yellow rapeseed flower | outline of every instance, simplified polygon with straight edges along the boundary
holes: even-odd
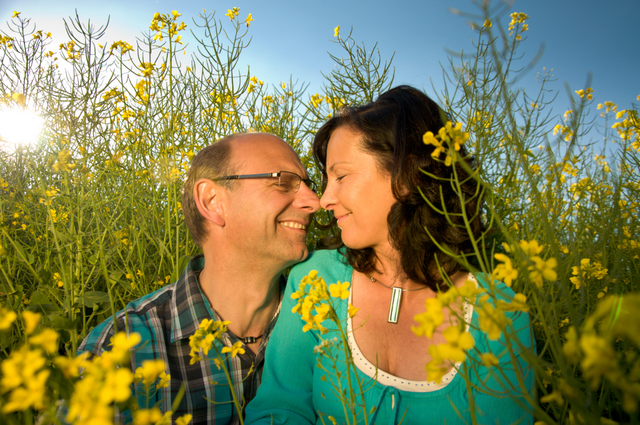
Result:
[[[600,383],[602,377],[611,371],[615,367],[615,363],[611,360],[615,358],[615,352],[610,343],[600,336],[592,333],[584,333],[580,339],[580,347],[584,356],[580,364],[582,370],[585,378],[590,381],[592,389],[595,389]]]
[[[459,287],[452,286],[447,292],[447,293],[451,292],[458,296],[468,300],[470,302],[475,303],[475,298],[476,296],[485,292],[484,288],[479,288],[474,280],[467,279],[463,285]],[[440,293],[438,297],[443,303],[445,302]]]
[[[490,340],[498,340],[500,337],[503,331],[510,322],[510,321],[505,315],[503,311],[495,308],[491,303],[484,303],[478,312],[479,320],[479,326],[482,331],[485,332]]]
[[[79,355],[75,357],[57,356],[53,361],[56,366],[62,371],[65,378],[75,378],[79,376],[82,369],[86,368],[88,359],[91,353],[88,352],[84,352]]]
[[[45,407],[46,391],[46,382],[50,374],[50,370],[42,370],[25,382],[25,386],[17,388],[10,393],[6,402],[2,408],[3,413],[8,413],[26,410],[30,408],[40,410]]]
[[[310,99],[310,103],[314,108],[318,108],[321,104],[323,100],[323,98],[317,93],[316,93],[312,95]]]
[[[428,338],[432,338],[434,332],[437,327],[444,322],[443,305],[439,298],[427,298],[425,307],[426,311],[418,314],[414,316],[414,321],[418,322],[419,326],[412,326],[412,332],[418,336],[425,336]]]
[[[441,153],[445,152],[445,148],[440,140],[430,131],[427,131],[423,136],[423,143],[429,145],[433,145],[435,148],[434,152],[430,155],[435,158],[439,157]]]
[[[140,334],[136,333],[132,333],[128,335],[124,332],[117,332],[111,339],[110,344],[112,348],[110,352],[113,360],[117,363],[124,363],[127,358],[128,358],[129,350],[133,348],[140,343],[141,339]]]
[[[248,28],[254,20],[251,13],[249,13],[247,18],[245,19],[244,23],[248,24],[247,25]]]
[[[563,353],[566,358],[570,362],[574,364],[578,362],[581,356],[580,347],[579,347],[577,330],[574,326],[570,326],[568,330],[565,334],[565,342],[563,345]]]
[[[187,425],[191,422],[192,418],[192,415],[190,414],[186,414],[176,419],[175,424],[178,425]]]
[[[450,368],[450,366],[444,363],[444,359],[440,356],[438,348],[436,345],[429,345],[429,353],[432,359],[426,364],[425,368],[427,372],[427,380],[436,382],[437,384],[441,383],[443,377],[447,372]]]
[[[15,11],[13,11],[12,18],[16,18],[19,17],[19,16],[21,12]]]
[[[132,46],[128,43],[122,40],[118,40],[120,41],[115,42],[114,41],[110,47],[110,54],[113,54],[113,51],[118,49],[119,47],[121,55],[123,55],[128,52],[134,50]]]
[[[499,364],[499,362],[497,358],[491,353],[482,353],[481,356],[481,360],[483,364],[487,367],[491,367],[500,365]]]
[[[190,365],[202,360],[200,353],[207,355],[215,340],[220,338],[223,333],[227,331],[228,325],[232,322],[228,321],[214,321],[210,319],[203,319],[195,333],[189,337],[189,345],[191,349],[190,354],[191,358]]]
[[[163,419],[163,415],[160,410],[156,407],[149,409],[140,409],[134,413],[134,425],[154,425]]]
[[[0,44],[2,45],[6,45],[10,50],[13,46],[12,42],[14,39],[8,36],[6,36],[0,35]]]
[[[330,298],[327,286],[322,277],[318,276],[316,270],[312,270],[309,274],[302,279],[297,290],[291,296],[291,298],[297,300],[297,304],[293,307],[292,312],[300,315],[302,319],[306,323],[303,327],[304,332],[314,329],[324,333],[328,330],[321,324],[330,314],[334,314],[332,306],[329,305]]]
[[[600,299],[604,297],[607,293],[608,292],[608,288],[609,287],[605,286],[602,291],[601,291],[597,294],[597,298]]]
[[[529,241],[521,240],[519,243],[520,248],[521,248],[525,255],[529,256],[529,257],[538,255],[542,252],[543,248],[544,247],[540,246],[536,240]]]
[[[245,351],[242,347],[242,342],[240,341],[235,342],[232,347],[223,347],[221,351],[223,353],[231,353],[232,358],[236,357],[236,355],[245,353]]]
[[[528,30],[528,25],[524,23],[529,17],[527,14],[523,13],[513,12],[510,16],[512,20],[509,24],[508,30],[510,31],[509,35],[511,36],[515,27],[521,24],[520,29],[520,33]],[[521,38],[520,34],[516,35],[516,40],[520,40]]]
[[[339,25],[334,28],[334,37],[339,37],[340,27]]]
[[[126,401],[131,395],[131,385],[133,382],[133,373],[127,368],[118,368],[110,371],[106,375],[104,384],[100,392],[100,399],[103,403],[120,402]]]
[[[11,311],[5,308],[0,306],[0,331],[10,329],[13,323],[17,318],[17,314],[13,311]]]
[[[556,389],[555,388],[552,392],[544,396],[540,397],[540,402],[543,403],[549,403],[554,402],[560,406],[564,406],[564,400],[561,393]]]
[[[58,350],[58,342],[59,334],[54,330],[50,328],[45,328],[39,335],[32,336],[28,339],[29,343],[33,345],[38,345],[42,347],[47,353],[52,354],[56,353]]]
[[[455,151],[459,151],[462,144],[463,144],[468,140],[470,136],[468,132],[462,131],[462,124],[458,123],[454,126],[452,122],[448,121],[445,126],[439,129],[437,136],[428,130],[423,136],[423,142],[428,145],[433,145],[435,148],[431,155],[434,159],[438,159],[442,153],[446,153],[445,162],[445,166],[450,166],[454,159],[451,149]]]
[[[40,322],[42,315],[41,313],[36,313],[31,311],[25,310],[22,314],[25,325],[25,333],[28,335],[32,333]]]
[[[234,7],[232,9],[228,9],[227,15],[226,13],[225,16],[228,16],[230,20],[232,20],[237,16],[238,16],[240,8]]]
[[[442,333],[447,342],[443,344],[438,344],[438,350],[441,357],[445,360],[449,360],[453,362],[463,362],[466,358],[466,352],[474,347],[475,343],[474,339],[469,333],[464,331],[458,326],[450,326]]]
[[[504,311],[520,311],[527,312],[531,309],[527,304],[527,297],[521,293],[516,293],[510,304],[503,300],[498,300],[497,304],[500,309]]]
[[[149,387],[159,379],[160,375],[164,373],[166,376],[165,369],[166,367],[164,361],[159,359],[154,360],[146,360],[142,362],[142,366],[137,368],[134,374],[134,382],[138,383],[142,382],[145,386]]]
[[[348,290],[350,283],[348,282],[341,283],[339,280],[337,283],[329,285],[329,291],[331,296],[335,298],[347,299],[349,296],[349,290]]]
[[[145,77],[149,77],[151,76],[154,69],[154,64],[149,62],[142,62],[139,66],[142,72],[142,76]]]
[[[41,350],[29,350],[25,345],[17,350],[13,351],[10,356],[1,363],[0,393],[10,393],[6,396],[6,401],[2,407],[2,412],[7,413],[25,410],[32,407],[37,410],[44,408],[44,404],[46,393],[46,381],[49,377],[50,371],[46,369],[42,370],[46,363],[46,359],[42,355]]]
[[[171,376],[165,372],[161,372],[159,376],[159,381],[156,386],[158,388],[167,388],[169,385],[169,381],[170,383]]]
[[[18,104],[20,106],[24,107],[26,104],[26,97],[24,94],[20,93],[13,93],[12,96],[13,100],[15,100]]]
[[[538,256],[534,256],[529,259],[534,263],[532,266],[529,266],[529,277],[531,281],[535,283],[537,287],[542,287],[544,280],[549,281],[557,281],[557,274],[555,270],[557,266],[557,261],[554,257],[544,260]]]
[[[511,286],[513,281],[518,278],[518,270],[514,268],[511,259],[504,254],[498,253],[493,256],[498,260],[503,262],[499,264],[494,268],[492,275],[494,279],[504,282],[507,286]]]
[[[605,101],[604,104],[599,104],[597,105],[597,109],[607,108],[605,112],[608,113],[612,111],[615,112],[617,111],[617,105],[610,101]]]
[[[64,149],[59,152],[57,156],[57,160],[52,167],[54,171],[59,171],[63,170],[66,171],[70,171],[76,168],[76,164],[69,163],[71,159],[71,154],[68,149]]]
[[[574,92],[581,98],[584,98],[585,96],[588,100],[592,100],[593,99],[592,92],[593,94],[593,90],[592,88],[588,88],[584,90],[578,90]]]
[[[574,285],[576,289],[580,288],[583,280],[585,277],[587,269],[588,270],[591,259],[587,258],[583,258],[580,263],[580,266],[572,266],[572,272],[573,276],[569,279]]]

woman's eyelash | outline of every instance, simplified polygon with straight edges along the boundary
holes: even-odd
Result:
[[[336,181],[340,181],[345,177],[347,176],[345,175],[341,175],[343,176],[336,177]]]

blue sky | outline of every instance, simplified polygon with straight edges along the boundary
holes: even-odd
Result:
[[[389,58],[395,51],[396,84],[407,83],[424,89],[433,96],[432,81],[436,88],[442,87],[442,73],[440,64],[448,64],[447,51],[470,51],[473,33],[466,18],[450,13],[451,6],[466,11],[478,11],[469,0],[400,0],[393,2],[382,0],[326,0],[320,1],[298,0],[244,0],[206,1],[180,0],[86,2],[63,0],[0,0],[0,14],[3,30],[14,9],[20,11],[23,17],[31,17],[38,27],[52,32],[56,43],[66,41],[61,19],[78,13],[83,21],[90,19],[93,24],[104,24],[110,15],[111,23],[106,42],[122,39],[132,42],[140,32],[146,31],[155,12],[167,13],[178,9],[189,28],[194,28],[191,19],[204,9],[217,11],[217,17],[224,19],[227,8],[239,7],[242,19],[251,12],[254,19],[250,29],[253,41],[244,54],[244,64],[251,64],[251,73],[270,84],[277,84],[291,77],[295,81],[310,83],[309,92],[319,91],[322,83],[321,72],[328,73],[333,65],[326,51],[338,54],[342,52],[333,42],[333,28],[339,24],[343,35],[353,28],[353,38],[369,47],[377,43],[382,55]],[[544,46],[543,56],[523,81],[526,87],[534,87],[534,75],[545,67],[552,70],[557,81],[549,87],[561,91],[553,110],[559,114],[569,107],[565,84],[573,90],[584,88],[590,75],[596,103],[610,100],[618,104],[621,109],[628,108],[640,93],[640,33],[637,29],[640,7],[639,0],[529,0],[516,2],[509,10],[529,14],[527,38],[523,45],[524,60],[532,59],[540,47]],[[506,25],[509,19],[506,15],[502,21]]]

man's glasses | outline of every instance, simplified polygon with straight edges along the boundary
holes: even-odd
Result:
[[[249,179],[274,178],[278,178],[278,186],[286,190],[287,192],[296,193],[299,189],[301,181],[315,193],[317,189],[315,182],[308,178],[304,179],[295,173],[287,171],[282,171],[275,173],[250,174],[242,175],[234,175],[219,177],[211,180],[215,181],[224,180]]]

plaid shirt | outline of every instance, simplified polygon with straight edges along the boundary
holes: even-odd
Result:
[[[170,411],[173,400],[183,384],[185,392],[179,406],[173,413],[173,420],[189,412],[193,415],[192,424],[238,424],[239,419],[232,401],[232,395],[224,372],[216,367],[211,359],[216,354],[213,349],[209,352],[210,362],[203,361],[190,365],[189,336],[193,335],[203,319],[221,320],[200,290],[198,277],[204,266],[204,256],[198,255],[190,260],[186,270],[178,281],[128,304],[125,309],[116,314],[117,330],[140,333],[142,342],[130,352],[131,369],[135,371],[145,360],[162,359],[168,367],[171,378],[169,387],[160,390],[149,402],[149,407],[162,400],[160,407],[163,412]],[[255,395],[261,381],[266,345],[278,315],[279,309],[261,338],[257,354],[246,348],[245,353],[227,360],[227,367],[231,373],[237,399],[244,400],[245,406]],[[110,340],[114,333],[114,321],[109,319],[94,328],[79,347],[78,352],[88,351],[98,356],[109,349]],[[222,336],[222,342],[216,341],[219,351],[223,345],[230,347],[239,340],[234,334],[227,333]],[[136,394],[141,407],[148,405],[141,383]],[[129,422],[131,413],[125,412],[124,416]],[[286,281],[282,276],[281,293]]]

